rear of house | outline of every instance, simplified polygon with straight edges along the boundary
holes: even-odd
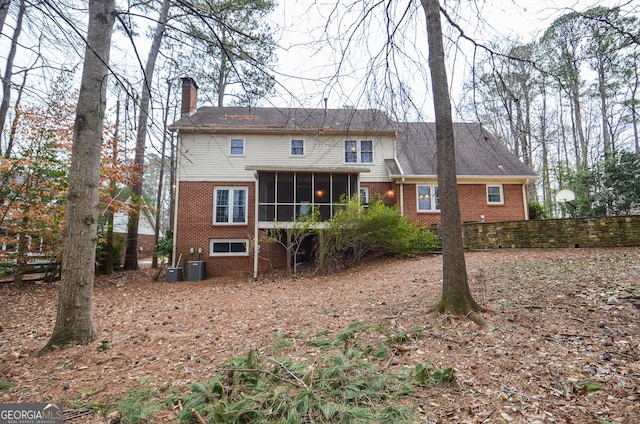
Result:
[[[372,197],[382,198],[387,204],[397,204],[409,219],[426,225],[440,222],[435,165],[435,130],[432,124],[395,122],[380,110],[222,107],[197,107],[197,84],[187,77],[183,81],[183,117],[170,127],[178,136],[179,156],[177,173],[174,259],[191,260],[205,261],[208,276],[231,274],[257,275],[286,265],[286,252],[280,245],[263,241],[266,231],[275,225],[284,226],[315,206],[325,221],[334,215],[342,199],[360,196],[365,204]],[[526,184],[536,176],[478,125],[461,124],[456,126],[457,139],[461,206],[464,220],[471,221],[485,220],[490,221],[527,219]],[[475,159],[482,159],[482,165],[476,165]]]

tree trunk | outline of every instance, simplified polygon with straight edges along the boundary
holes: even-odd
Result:
[[[144,159],[151,90],[156,61],[160,48],[167,22],[170,0],[163,0],[162,6],[145,69],[140,106],[134,162],[136,175],[134,183],[131,187],[132,197],[132,206],[129,215],[127,231],[127,241],[124,266],[124,270],[137,270],[139,266],[137,261],[138,247],[138,228],[142,199],[144,168]]]
[[[18,246],[16,258],[16,267],[14,273],[14,288],[21,288],[23,284],[23,278],[26,272],[27,264],[27,259],[26,255],[27,247],[27,236],[24,227],[26,229],[28,217],[23,217],[22,222],[21,229],[18,236]]]
[[[540,142],[542,149],[542,155],[543,201],[545,206],[545,210],[550,211],[548,207],[553,201],[551,193],[551,176],[549,166],[549,149],[547,137],[547,103],[546,80],[543,75],[543,80],[541,85],[542,91],[542,105],[540,121]],[[551,216],[549,213],[548,215],[549,219]]]
[[[472,311],[479,311],[478,306],[471,294],[468,282],[464,255],[455,163],[455,151],[452,116],[445,63],[439,0],[420,0],[426,13],[429,53],[429,65],[432,83],[436,125],[437,151],[437,169],[442,223],[443,277],[442,296],[439,305],[439,311],[455,314],[467,314]]]
[[[636,108],[637,104],[635,100],[638,89],[640,85],[640,74],[638,70],[638,66],[634,66],[634,81],[633,88],[631,94],[631,113],[633,128],[634,137],[635,153],[640,153],[640,139],[638,127],[638,112]]]
[[[167,140],[169,133],[167,129],[171,94],[171,84],[169,80],[163,120],[163,135],[160,156],[160,162],[159,181],[158,183],[155,216],[154,237],[154,246],[158,244],[159,239],[162,202],[163,184],[165,169],[165,155]],[[152,260],[152,269],[158,269],[158,256],[154,248]]]
[[[0,34],[2,33],[3,27],[11,2],[11,0],[0,0]]]
[[[22,27],[22,23],[26,8],[25,1],[21,0],[20,7],[16,22],[16,25],[12,39],[10,49],[6,61],[5,72],[2,78],[3,96],[0,106],[0,133],[4,130],[6,119],[10,104],[11,90],[11,81],[13,69],[13,62],[16,54],[18,42]]]
[[[600,98],[602,129],[603,145],[605,156],[609,155],[613,150],[611,137],[608,124],[607,115],[607,104],[606,81],[604,66],[603,64],[600,64],[598,72],[598,85]]]
[[[587,168],[588,164],[588,148],[583,127],[581,105],[580,95],[578,83],[572,84],[571,97],[573,108],[576,133],[578,137],[578,144],[580,151],[581,161],[576,160],[578,168]]]
[[[226,51],[223,46],[221,49],[222,54],[221,59],[220,69],[220,73],[218,77],[217,88],[217,94],[218,98],[217,107],[223,107],[223,103],[226,89],[226,80],[227,76],[226,74],[227,62],[227,58]]]
[[[114,271],[114,238],[115,238],[113,229],[114,221],[114,213],[108,205],[106,212],[106,227],[107,229],[105,237],[105,274],[112,274]],[[111,164],[114,169],[118,166],[117,161],[119,137],[120,113],[120,100],[118,100],[116,106],[116,120],[114,138],[112,145],[112,151]],[[109,186],[109,196],[112,202],[117,195],[117,183],[115,174],[112,174]]]
[[[9,135],[7,145],[5,152],[5,158],[9,159],[11,156],[15,142],[16,134],[21,114],[20,107],[21,100],[24,89],[26,85],[27,77],[27,71],[25,71],[23,75],[23,80],[18,90],[18,94],[16,100],[14,104],[14,114],[13,121]]]
[[[639,154],[640,152],[640,147],[638,125],[638,117],[637,119],[638,113],[635,106],[636,105],[632,105],[632,117],[633,127],[634,137],[635,149],[635,153]]]
[[[95,337],[96,332],[93,322],[92,300],[95,271],[95,257],[99,200],[98,195],[103,123],[106,106],[106,94],[111,37],[116,14],[114,0],[90,0],[87,38],[84,62],[75,120],[65,226],[63,237],[63,258],[55,327],[45,349],[88,343]]]

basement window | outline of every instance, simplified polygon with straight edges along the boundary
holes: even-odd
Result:
[[[210,256],[248,256],[248,240],[230,240],[212,239],[210,245]]]

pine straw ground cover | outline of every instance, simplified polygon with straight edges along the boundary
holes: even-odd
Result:
[[[640,423],[640,249],[508,250],[466,253],[468,271],[475,298],[489,310],[483,316],[489,324],[485,329],[468,320],[431,313],[440,293],[441,259],[437,254],[410,260],[383,260],[330,276],[303,275],[292,279],[277,272],[254,281],[240,278],[213,278],[202,282],[152,283],[150,270],[97,279],[95,293],[95,320],[99,335],[92,344],[37,356],[54,326],[57,284],[30,284],[19,291],[6,284],[0,287],[0,402],[63,401],[70,423],[105,423],[117,416],[115,409],[130,423],[138,413],[141,422],[193,422],[192,407],[209,421],[288,418],[295,409],[298,421],[335,422],[366,421],[449,423]],[[240,391],[252,396],[247,403],[231,404]],[[242,408],[259,415],[237,415]]]

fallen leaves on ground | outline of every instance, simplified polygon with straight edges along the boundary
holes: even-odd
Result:
[[[454,367],[459,390],[425,387],[416,394],[413,402],[428,423],[640,423],[640,248],[622,249],[507,250],[466,253],[467,269],[474,296],[488,311],[482,314],[489,325],[485,329],[462,317],[442,316],[432,312],[440,293],[442,262],[438,254],[412,259],[385,259],[330,276],[301,275],[291,279],[278,272],[260,277],[258,281],[229,277],[178,283],[153,282],[151,269],[96,278],[94,308],[98,337],[90,344],[37,356],[38,351],[45,345],[54,326],[58,284],[30,284],[18,290],[7,284],[0,286],[0,380],[9,387],[0,390],[0,402],[31,402],[62,401],[67,408],[97,403],[112,404],[139,385],[142,378],[161,389],[185,387],[192,381],[205,381],[224,359],[251,351],[271,352],[281,338],[287,340],[278,353],[307,359],[319,354],[305,342],[320,331],[336,334],[356,321],[386,327],[390,332],[419,331],[420,337],[398,345],[396,356],[387,363],[390,368],[414,367],[418,363],[428,363],[438,368]],[[95,415],[80,415],[73,423],[106,422],[106,418]]]

